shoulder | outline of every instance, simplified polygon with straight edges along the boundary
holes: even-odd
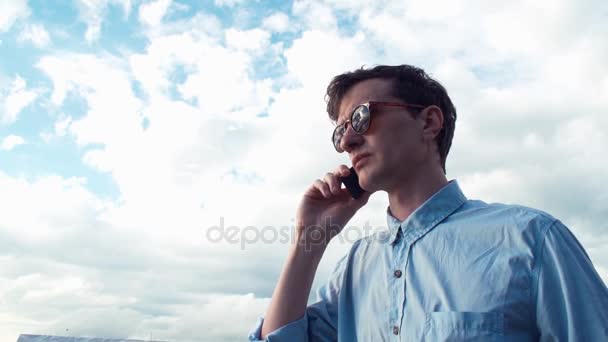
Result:
[[[508,248],[516,248],[529,255],[536,255],[548,232],[561,221],[545,211],[527,206],[516,204],[494,203],[487,203],[477,200],[468,200],[458,211],[454,213],[442,223],[443,227],[436,232],[437,238],[452,239],[480,245],[491,245],[498,244]]]
[[[518,204],[492,203],[488,203],[478,200],[468,200],[459,210],[449,218],[456,221],[463,220],[478,223],[486,222],[486,225],[492,225],[497,224],[501,226],[528,227],[537,227],[534,229],[547,229],[558,221],[554,216],[542,210]]]

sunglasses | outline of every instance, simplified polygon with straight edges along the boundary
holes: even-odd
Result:
[[[379,102],[371,101],[369,102],[358,106],[351,112],[350,119],[335,127],[333,132],[332,139],[333,144],[337,152],[340,153],[344,152],[341,146],[341,140],[347,129],[347,125],[350,121],[352,129],[358,134],[364,134],[369,128],[371,124],[371,119],[372,109],[380,106],[407,108],[409,107],[422,109],[428,107],[423,105],[388,102]]]

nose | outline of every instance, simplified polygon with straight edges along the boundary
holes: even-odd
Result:
[[[364,139],[362,135],[356,133],[352,127],[351,123],[349,122],[343,136],[342,137],[340,143],[341,148],[348,153],[362,144]]]

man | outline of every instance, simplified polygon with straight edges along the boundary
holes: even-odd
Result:
[[[342,165],[313,183],[304,194],[296,213],[297,233],[265,317],[249,336],[249,340],[287,341],[608,341],[608,290],[594,268],[587,254],[567,227],[547,213],[521,206],[487,203],[466,198],[455,180],[447,182],[445,164],[454,132],[456,111],[444,88],[419,68],[402,65],[361,69],[335,77],[328,88],[328,114],[338,124],[332,138],[336,151],[348,153],[358,174],[360,184],[367,192],[358,199],[351,198],[347,189],[341,188],[338,177],[349,175],[348,166]],[[316,269],[329,240],[339,232],[375,191],[386,191],[389,199],[387,214],[389,230],[356,241],[347,255],[339,261],[330,279],[318,292],[318,301],[307,307],[307,301]]]

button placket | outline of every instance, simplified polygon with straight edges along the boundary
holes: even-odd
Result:
[[[403,258],[407,253],[408,248],[404,236],[403,232],[397,232],[402,234],[397,237],[397,243],[393,246],[394,256],[392,274],[390,274],[391,291],[393,294],[395,301],[391,307],[391,315],[392,319],[391,322],[393,336],[399,336],[401,328],[400,327],[403,316],[403,312],[405,299],[403,269],[404,262]]]
[[[406,283],[406,279],[404,275],[407,269],[409,261],[409,256],[411,252],[413,246],[409,234],[404,234],[403,244],[404,244],[402,251],[400,254],[400,262],[397,266],[394,272],[394,276],[398,279],[400,279],[399,284],[401,284],[400,290],[402,295],[402,299],[401,306],[399,309],[399,332],[401,332],[405,314],[406,302],[407,304],[406,289],[407,285]]]

